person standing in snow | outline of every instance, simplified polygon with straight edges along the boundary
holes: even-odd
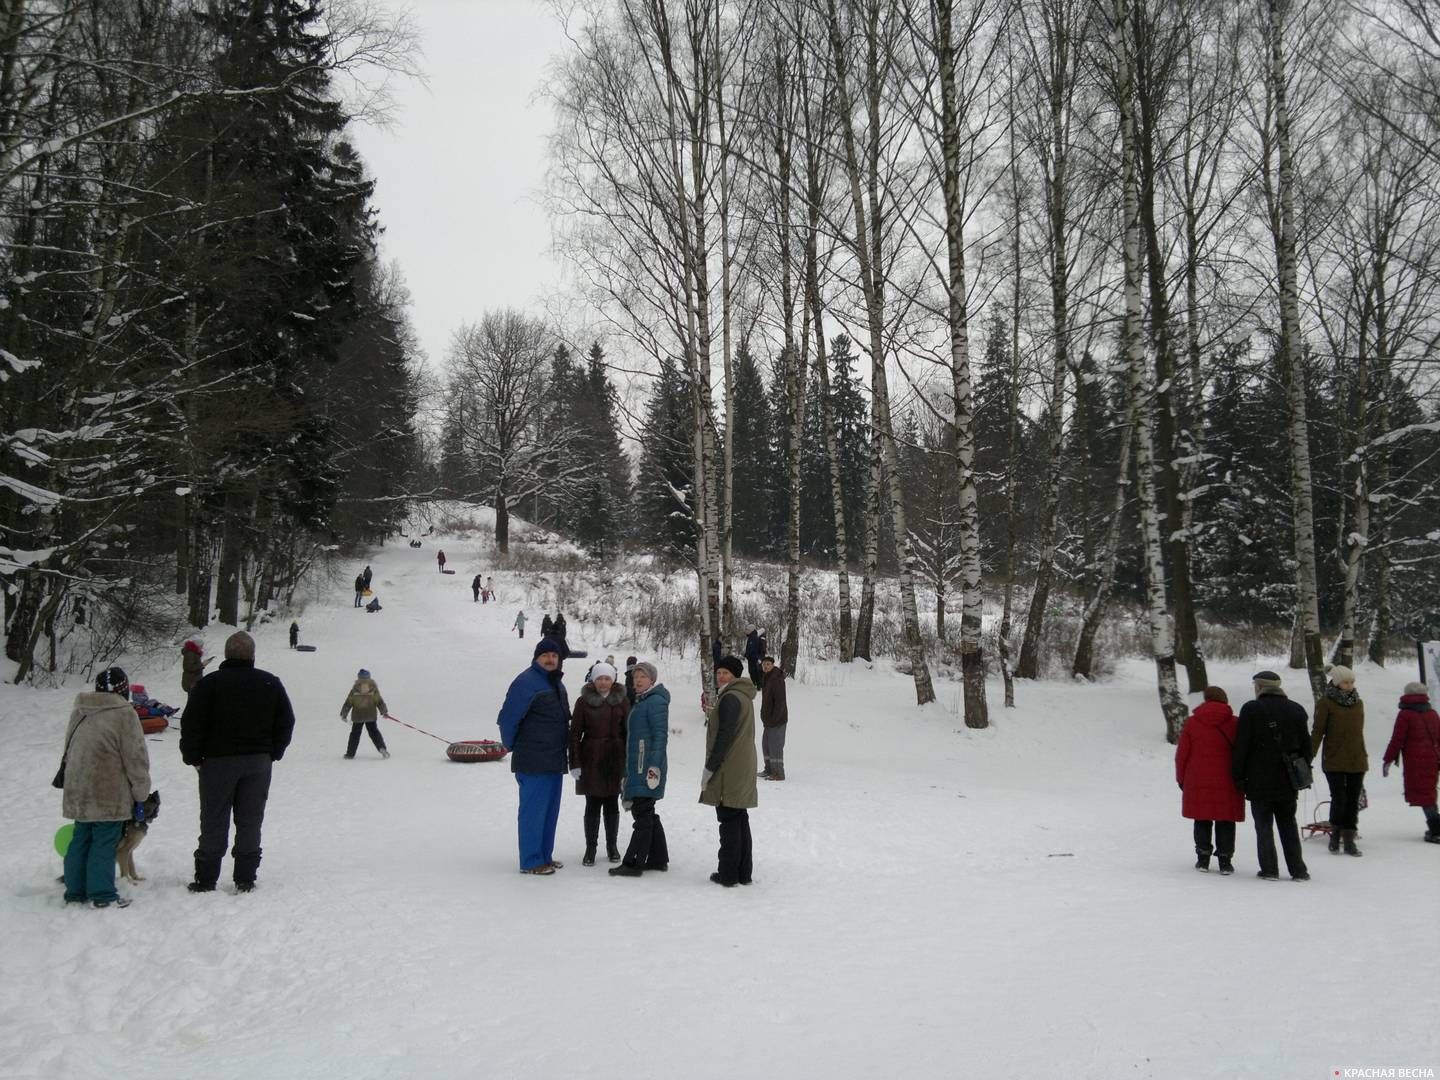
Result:
[[[489,595],[490,598],[495,598],[493,583],[493,576],[487,576],[485,584],[485,590]]]
[[[634,681],[634,671],[637,664],[637,656],[627,656],[624,681],[627,698],[633,708],[637,700],[637,693]]]
[[[198,769],[201,832],[195,853],[195,878],[186,888],[197,893],[214,891],[228,844],[232,814],[235,827],[233,881],[241,893],[254,889],[261,856],[262,827],[274,763],[281,760],[293,734],[295,717],[283,684],[275,675],[255,667],[255,642],[249,634],[239,630],[225,641],[224,660],[216,671],[204,677],[189,695],[180,742],[182,760]]]
[[[553,637],[562,647],[562,658],[570,654],[568,647],[567,626],[563,613],[557,611],[552,630],[549,636]]]
[[[443,573],[445,569],[446,561],[445,551],[441,550],[437,552],[437,562],[439,572]]]
[[[474,602],[479,602],[482,585],[482,578],[481,574],[477,573],[472,580],[472,594]]]
[[[762,660],[763,684],[761,712],[762,729],[762,751],[764,759],[764,769],[759,775],[767,780],[785,781],[784,750],[788,720],[788,708],[786,694],[786,676],[784,670],[775,663],[774,657],[766,655]]]
[[[1407,804],[1420,807],[1425,816],[1427,828],[1423,839],[1431,843],[1440,843],[1440,812],[1437,808],[1437,778],[1440,774],[1440,715],[1432,708],[1426,683],[1410,682],[1404,688],[1391,739],[1384,753],[1382,775],[1387,776],[1391,765],[1400,760],[1403,766],[1404,796]]]
[[[289,646],[292,650],[297,648],[299,643],[300,629],[298,625],[298,621],[292,621],[289,630]]]
[[[64,900],[68,903],[90,902],[94,908],[127,907],[131,901],[119,897],[115,885],[116,851],[126,820],[144,821],[143,803],[150,791],[149,756],[140,721],[129,700],[128,678],[120,667],[109,667],[97,677],[95,691],[77,694],[65,733],[63,756],[63,815],[75,822],[72,838],[64,858]]]
[[[1294,881],[1306,881],[1310,879],[1303,857],[1296,818],[1297,794],[1287,763],[1287,755],[1301,756],[1307,760],[1313,757],[1306,715],[1304,708],[1286,697],[1279,674],[1266,670],[1253,676],[1255,698],[1244,705],[1240,711],[1232,757],[1232,778],[1249,801],[1257,835],[1258,877],[1264,880],[1279,880],[1275,835],[1278,830],[1287,868]]]
[[[622,796],[633,818],[632,835],[621,864],[609,870],[610,876],[637,877],[647,870],[664,871],[668,869],[669,856],[665,833],[656,805],[663,796],[668,767],[667,758],[669,692],[658,680],[656,665],[631,658],[632,665],[626,679],[633,684],[636,699],[627,719],[625,768]]]
[[[564,866],[552,857],[567,760],[570,709],[560,670],[562,645],[547,636],[536,644],[531,666],[513,679],[497,718],[502,744],[510,750],[511,768],[517,783],[519,802],[517,825],[521,873],[548,876]]]
[[[362,607],[363,599],[363,594],[368,586],[362,574],[357,576],[354,582],[354,607],[358,608]]]
[[[1319,754],[1323,743],[1322,767],[1329,787],[1331,797],[1329,853],[1338,854],[1343,844],[1344,853],[1355,857],[1362,854],[1356,843],[1360,797],[1368,762],[1364,738],[1364,705],[1355,687],[1355,675],[1351,669],[1337,665],[1330,669],[1324,694],[1316,705],[1312,735],[1312,755]]]
[[[388,713],[388,708],[376,683],[367,669],[361,667],[340,711],[340,719],[350,721],[350,733],[345,758],[353,759],[357,751],[362,728],[367,731],[373,744],[384,760],[390,757],[378,725],[379,717]]]
[[[752,846],[748,809],[758,806],[753,704],[756,688],[744,674],[741,659],[725,655],[715,667],[717,697],[706,713],[706,755],[699,802],[715,807],[720,836],[718,868],[709,880],[726,887],[751,884],[753,867]]]
[[[364,568],[361,576],[363,581],[363,590],[367,590],[371,587],[372,581],[372,568],[367,564]]]
[[[763,680],[762,659],[768,651],[768,643],[765,636],[765,630],[761,627],[754,627],[747,635],[744,652],[750,680],[757,688],[761,687]]]
[[[626,721],[630,705],[622,689],[616,685],[616,673],[612,665],[602,661],[592,665],[588,680],[577,696],[572,715],[569,738],[569,760],[571,775],[576,782],[576,794],[585,797],[583,824],[585,841],[584,866],[594,866],[600,822],[603,813],[608,861],[616,864],[621,858],[618,848],[619,799],[625,766],[626,744]]]
[[[523,640],[526,621],[526,617],[523,610],[519,610],[512,625],[512,629],[516,630],[519,639]]]
[[[203,649],[198,641],[191,639],[186,641],[182,647],[182,672],[181,687],[183,692],[188,694],[204,675],[205,668],[213,661],[213,657],[202,659]]]
[[[540,631],[543,637],[552,637],[554,626],[554,622],[549,614],[545,613],[542,618],[541,627]]]
[[[1231,777],[1231,758],[1237,730],[1237,720],[1223,688],[1213,686],[1205,688],[1203,701],[1193,712],[1182,729],[1175,757],[1176,778],[1182,793],[1182,816],[1193,821],[1193,833],[1197,870],[1208,872],[1211,854],[1217,854],[1220,875],[1232,875],[1237,823],[1244,820],[1245,810],[1244,796]]]

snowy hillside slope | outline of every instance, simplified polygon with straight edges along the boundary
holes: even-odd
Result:
[[[339,708],[357,667],[374,671],[394,715],[450,739],[492,737],[505,685],[529,661],[541,610],[520,643],[508,629],[518,605],[545,594],[544,575],[499,570],[483,537],[436,533],[417,551],[399,540],[370,555],[383,612],[355,611],[345,584],[300,617],[312,655],[286,650],[283,619],[258,631],[259,663],[285,679],[299,716],[293,747],[275,770],[258,891],[187,894],[198,815],[194,773],[180,762],[175,731],[149,739],[162,810],[136,860],[145,875],[127,911],[64,908],[52,845],[61,795],[49,787],[72,692],[0,687],[0,809],[7,824],[0,865],[0,1077],[250,1078],[689,1077],[1320,1077],[1348,1067],[1440,1067],[1440,936],[1435,920],[1440,848],[1421,843],[1422,819],[1377,767],[1408,667],[1360,669],[1371,758],[1370,808],[1361,815],[1363,859],[1327,856],[1321,841],[1306,841],[1311,883],[1256,881],[1252,826],[1242,824],[1235,877],[1196,874],[1148,663],[1123,663],[1110,682],[1020,684],[1018,710],[994,709],[991,730],[968,732],[958,721],[958,686],[942,680],[938,706],[915,708],[910,681],[887,666],[809,663],[791,692],[786,784],[764,784],[753,819],[756,885],[727,891],[709,883],[717,841],[713,811],[696,803],[705,741],[693,661],[658,660],[674,699],[666,819],[672,871],[625,881],[579,865],[582,803],[567,784],[556,853],[568,866],[550,879],[517,874],[514,784],[507,765],[450,764],[440,743],[386,721],[392,760],[381,761],[367,742],[346,762]],[[131,669],[155,696],[179,703],[179,661]],[[595,653],[642,651],[597,620],[571,636]],[[494,572],[500,603],[474,605],[467,584],[478,571]],[[1238,700],[1255,665],[1217,665],[1216,677]],[[455,576],[435,572],[435,547],[444,546]]]

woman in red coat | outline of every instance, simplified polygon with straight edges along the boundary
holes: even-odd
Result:
[[[1182,816],[1193,820],[1197,870],[1208,872],[1211,853],[1218,853],[1219,871],[1222,875],[1232,874],[1236,824],[1245,818],[1245,797],[1235,785],[1231,773],[1232,752],[1238,721],[1222,688],[1211,686],[1204,691],[1204,699],[1187,721],[1181,734],[1175,760],[1177,781],[1182,791]],[[1215,844],[1212,848],[1212,823]]]
[[[1413,682],[1405,685],[1392,737],[1384,753],[1382,774],[1387,776],[1391,765],[1398,759],[1403,763],[1404,793],[1407,804],[1421,807],[1427,821],[1427,829],[1424,838],[1427,842],[1440,843],[1440,813],[1437,809],[1437,777],[1440,773],[1440,715],[1431,707],[1425,683]]]

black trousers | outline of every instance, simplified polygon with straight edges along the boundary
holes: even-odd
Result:
[[[1331,800],[1330,821],[1332,829],[1353,830],[1358,828],[1359,801],[1365,773],[1333,772],[1326,770],[1325,774],[1330,790]]]
[[[669,861],[668,847],[663,824],[656,810],[656,800],[648,797],[636,797],[630,802],[633,821],[632,835],[623,861],[626,865],[649,869],[666,869]]]
[[[758,688],[762,687],[763,679],[763,673],[760,660],[747,658],[747,672],[753,684]]]
[[[1236,823],[1232,821],[1195,820],[1192,824],[1196,854],[1208,857],[1213,853],[1217,854],[1222,858],[1232,858],[1235,850]],[[1213,824],[1214,846],[1211,842]]]
[[[1292,877],[1308,872],[1302,854],[1298,824],[1295,817],[1297,805],[1296,799],[1283,800],[1250,800],[1257,837],[1257,855],[1261,871],[1268,875],[1278,875],[1278,862],[1275,839],[1277,828],[1288,871]]]
[[[586,796],[584,815],[584,831],[587,848],[597,847],[600,820],[603,812],[606,838],[607,852],[617,851],[619,818],[619,795],[613,796]]]
[[[735,883],[748,884],[752,876],[752,841],[747,809],[722,806],[716,806],[716,815],[719,823],[720,843],[718,855],[718,873],[723,883]]]
[[[233,880],[237,883],[254,883],[261,858],[261,831],[271,778],[272,761],[268,754],[252,754],[209,759],[199,767],[200,822],[201,830],[195,855],[195,881],[213,885],[218,881],[222,861],[228,844],[232,813],[235,827],[235,838],[233,850]]]
[[[376,749],[383,752],[387,748],[379,729],[378,721],[371,721],[365,724],[352,723],[346,753],[346,757],[353,757],[358,748],[362,728],[369,733],[370,738]]]

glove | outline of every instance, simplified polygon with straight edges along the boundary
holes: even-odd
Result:
[[[1387,777],[1392,763],[1385,762],[1382,767],[1382,777]]]
[[[136,801],[133,805],[133,818],[138,823],[144,823],[145,819],[144,803]]]
[[[704,769],[702,773],[702,789],[707,787],[714,775],[714,771],[709,769]]]
[[[578,767],[570,769],[570,776],[574,779],[578,781],[581,775],[582,770]]]

